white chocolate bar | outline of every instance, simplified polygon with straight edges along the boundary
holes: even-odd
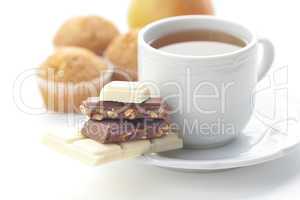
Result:
[[[137,82],[117,81],[112,81],[104,86],[101,91],[100,96],[100,100],[103,101],[111,101],[127,103],[141,103],[145,101],[150,98],[150,89],[146,85],[141,82]]]
[[[151,146],[150,153],[155,153],[168,151],[176,149],[179,149],[183,147],[183,143],[181,139],[175,134],[170,134],[166,137],[156,139],[152,139],[151,142],[152,145]]]
[[[95,166],[114,161],[118,160],[134,158],[147,153],[154,153],[177,149],[183,148],[183,143],[181,139],[175,134],[171,133],[164,137],[159,139],[147,140],[135,141],[118,144],[102,144],[95,141],[91,139],[85,137],[79,133],[77,133],[72,136],[68,136],[67,138],[56,133],[47,133],[43,138],[43,143],[62,154],[69,156],[82,162],[86,164]]]
[[[149,140],[142,140],[138,141],[134,141],[130,142],[122,143],[120,145],[123,151],[124,155],[124,159],[129,158],[133,158],[141,155],[145,153],[150,151],[151,147],[151,144]]]
[[[65,131],[66,132],[62,131],[61,132],[55,131],[54,130],[50,132],[53,134],[49,134],[48,137],[52,137],[52,140],[56,140],[61,141],[65,143],[71,143],[77,140],[80,140],[85,138],[85,136],[84,136],[80,133],[76,132],[75,134],[73,133],[69,133],[71,132]]]

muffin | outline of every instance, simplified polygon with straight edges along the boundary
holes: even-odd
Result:
[[[133,30],[125,34],[117,36],[111,43],[108,47],[104,53],[104,57],[105,57],[116,67],[115,72],[113,76],[113,80],[128,81],[135,81],[138,79],[137,74],[137,42],[138,32],[137,30]]]
[[[101,55],[107,47],[114,37],[116,37],[119,33],[119,32],[115,25],[111,22],[103,18],[96,16],[78,16],[80,17],[75,17],[68,20],[60,27],[55,36],[53,42],[56,47],[67,46],[76,46],[86,48],[90,50],[99,55]]]
[[[82,101],[92,96],[98,96],[103,85],[104,85],[110,81],[112,74],[111,66],[108,66],[105,61],[89,50],[77,47],[64,47],[56,49],[53,54],[48,57],[44,63],[43,62],[38,71],[38,83],[45,104],[47,109],[56,112],[79,112],[79,107]]]

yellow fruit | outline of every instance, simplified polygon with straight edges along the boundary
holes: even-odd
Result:
[[[206,14],[213,15],[213,8],[211,0],[132,0],[131,6],[130,6],[128,18],[130,28],[140,28],[151,22],[164,18],[173,16],[184,15],[202,14]]]

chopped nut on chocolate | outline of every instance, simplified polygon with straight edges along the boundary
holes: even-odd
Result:
[[[86,101],[84,101],[82,105],[87,111],[91,113],[95,113],[103,115],[105,119],[126,119],[130,120],[137,119],[162,119],[167,120],[169,119],[168,108],[169,106],[160,98],[151,98],[143,103],[141,104],[135,104],[118,102],[94,100],[96,99],[91,98]],[[92,120],[92,116],[88,115]],[[109,117],[112,116],[113,118]]]
[[[165,125],[162,127],[161,126],[161,130],[166,131],[170,130],[170,126],[167,124]]]
[[[107,111],[107,116],[112,119],[114,119],[118,117],[118,114],[114,111]]]
[[[158,118],[159,117],[157,113],[153,111],[149,111],[148,113],[151,118]]]
[[[127,110],[126,110],[124,114],[126,118],[131,119],[135,119],[136,117],[136,111],[133,109],[129,109]]]
[[[80,104],[80,108],[79,106],[81,113],[86,114],[87,114],[85,106],[81,105]]]
[[[158,138],[168,134],[168,131],[162,130],[161,127],[164,127],[166,123],[164,120],[151,120],[145,121],[142,119],[128,120],[124,121],[122,120],[110,119],[108,120],[96,121],[92,120],[88,120],[81,131],[81,133],[85,136],[95,140],[101,143],[116,143],[148,139]]]
[[[96,120],[100,121],[103,120],[104,116],[103,118],[103,115],[97,114],[93,114],[93,119]]]
[[[130,135],[129,133],[123,133],[121,137],[121,141],[124,142],[129,141]]]

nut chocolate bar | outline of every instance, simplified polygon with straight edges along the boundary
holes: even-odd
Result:
[[[104,144],[115,143],[119,143],[131,141],[159,138],[166,135],[170,130],[169,123],[164,120],[146,120],[142,119],[128,120],[115,120],[107,119],[100,121],[88,120],[85,124],[81,131],[82,134],[87,137]]]
[[[82,103],[81,107],[81,111],[93,120],[97,120],[100,121],[104,119],[126,119],[130,120],[137,119],[163,119],[168,120],[169,116],[170,109],[167,103],[163,102],[161,98],[151,98],[140,104],[126,103],[107,101],[101,101],[97,98],[90,98]]]

